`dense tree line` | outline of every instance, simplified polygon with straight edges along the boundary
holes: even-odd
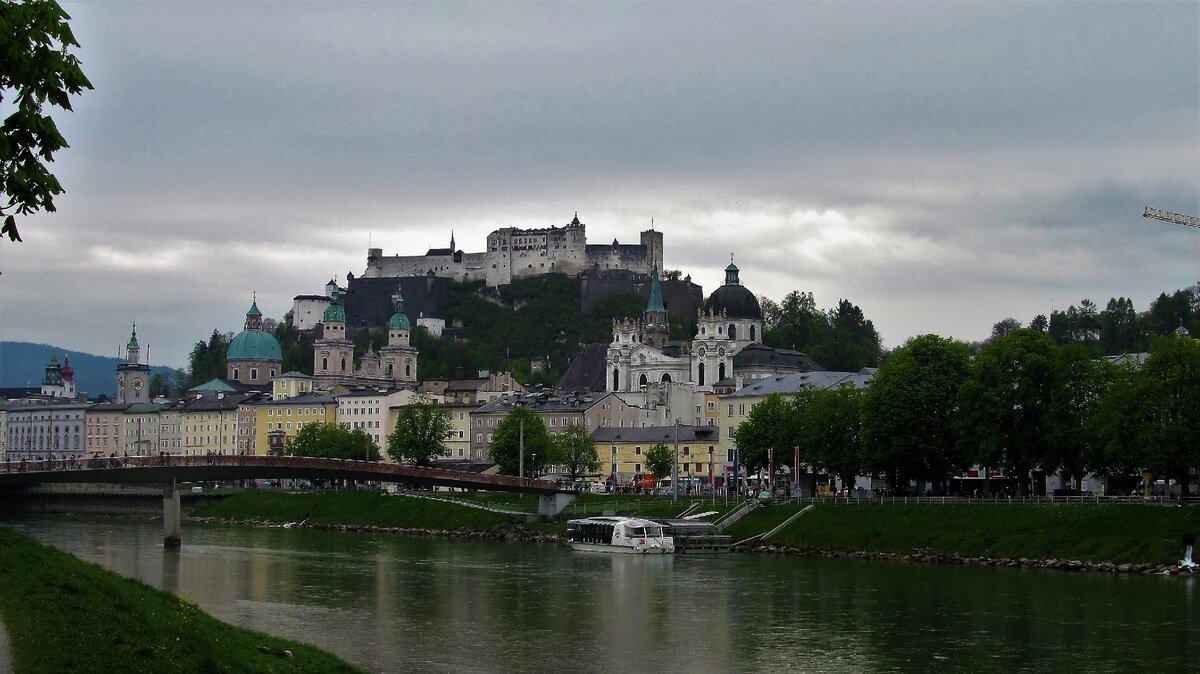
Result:
[[[838,371],[854,371],[878,365],[882,352],[881,340],[871,321],[867,319],[861,309],[848,300],[842,298],[832,310],[818,310],[812,292],[791,291],[778,303],[764,297],[759,298],[764,320],[763,331],[763,343],[773,347],[797,350],[806,353],[827,369]]]
[[[879,475],[896,491],[927,488],[938,494],[953,486],[951,479],[972,466],[1002,470],[1018,495],[1046,490],[1045,476],[1058,473],[1076,489],[1086,472],[1107,478],[1111,490],[1134,484],[1144,472],[1178,481],[1184,494],[1189,493],[1190,475],[1200,468],[1200,359],[1200,342],[1179,334],[1154,339],[1145,362],[1093,359],[1087,347],[1077,343],[1057,344],[1046,332],[1020,327],[993,338],[973,356],[965,343],[930,335],[913,338],[895,351],[880,367],[869,389],[806,390],[788,398],[775,394],[756,405],[736,434],[741,462],[752,472],[766,466],[768,450],[775,449],[775,465],[791,465],[793,448],[798,448],[801,465],[849,482],[854,475]]]
[[[1146,311],[1138,312],[1130,299],[1124,297],[1110,298],[1102,309],[1088,298],[1063,310],[1052,311],[1050,315],[1038,315],[1029,322],[1028,327],[1048,335],[1055,344],[1079,343],[1094,357],[1146,351],[1155,337],[1167,335],[1181,329],[1193,335],[1200,334],[1200,286],[1159,294]],[[1022,327],[1021,322],[1014,318],[1006,318],[993,325],[992,339]]]

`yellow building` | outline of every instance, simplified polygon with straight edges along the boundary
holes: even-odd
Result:
[[[255,406],[255,440],[253,445],[257,455],[280,455],[287,440],[306,425],[312,423],[337,423],[337,413],[338,403],[334,393],[310,393],[282,399],[260,401]]]
[[[452,428],[446,443],[448,454],[438,459],[440,461],[452,461],[459,462],[471,460],[471,411],[480,406],[475,403],[455,403],[451,402],[439,405],[440,409],[445,409],[449,416]]]
[[[188,455],[224,454],[233,455],[238,453],[238,406],[246,399],[257,394],[228,393],[221,391],[213,391],[194,398],[185,403],[180,412],[180,417],[182,448],[181,454]]]
[[[637,477],[648,473],[645,463],[646,454],[656,445],[661,443],[673,449],[678,445],[678,473],[683,480],[682,484],[687,484],[689,479],[695,484],[706,484],[712,476],[721,484],[723,458],[718,453],[718,433],[715,427],[679,425],[630,428],[600,427],[591,434],[601,461],[601,472],[621,485],[627,485]]]

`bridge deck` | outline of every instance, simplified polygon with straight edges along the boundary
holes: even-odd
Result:
[[[411,466],[380,462],[301,457],[204,455],[200,456],[160,456],[53,460],[43,461],[0,462],[0,485],[27,485],[53,482],[60,483],[159,483],[240,480],[245,479],[299,479],[318,480],[341,479],[400,483],[420,487],[440,486],[542,494],[571,493],[571,489],[543,480]]]

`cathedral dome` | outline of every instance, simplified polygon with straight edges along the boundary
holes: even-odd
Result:
[[[244,330],[231,341],[227,350],[226,358],[230,361],[246,360],[267,361],[282,361],[282,351],[278,340],[271,334],[262,330],[262,315],[255,301],[247,312]]]
[[[248,330],[240,333],[233,339],[228,348],[227,355],[227,360],[255,360],[282,361],[282,351],[279,343],[273,335],[262,331],[254,331]]]
[[[327,307],[323,315],[323,322],[346,322],[346,316],[344,308],[342,304],[338,302],[334,302]]]
[[[726,269],[726,277],[725,284],[718,288],[708,297],[703,306],[703,313],[719,314],[723,311],[729,318],[738,318],[762,320],[762,311],[758,300],[752,292],[740,284],[738,277],[738,269],[732,262]]]

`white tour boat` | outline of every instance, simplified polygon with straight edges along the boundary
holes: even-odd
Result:
[[[663,525],[649,520],[625,517],[598,517],[569,520],[567,526],[567,536],[573,549],[578,550],[617,553],[646,554],[667,554],[675,552],[673,537],[665,534]]]

